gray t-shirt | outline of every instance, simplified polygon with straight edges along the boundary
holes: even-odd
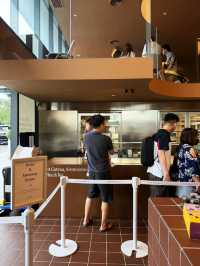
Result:
[[[91,131],[85,135],[85,144],[87,152],[88,166],[88,171],[99,172],[104,172],[109,170],[110,166],[109,155],[109,151],[113,151],[113,145],[111,140],[109,137],[95,131]]]

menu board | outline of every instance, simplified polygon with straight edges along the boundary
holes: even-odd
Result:
[[[45,199],[46,195],[47,177],[47,156],[39,156],[37,157],[28,158],[22,159],[14,159],[12,162],[12,209],[14,209],[29,206],[41,202]]]

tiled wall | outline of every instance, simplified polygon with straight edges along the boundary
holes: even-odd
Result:
[[[200,264],[200,240],[190,240],[187,233],[182,215],[181,201],[179,199],[165,198],[155,198],[149,199],[148,208],[148,238],[149,250],[148,265],[151,266],[192,266],[190,265],[199,266]]]

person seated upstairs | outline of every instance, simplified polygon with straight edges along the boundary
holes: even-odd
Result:
[[[180,144],[177,150],[176,154],[177,158],[175,158],[177,165],[177,177],[178,181],[183,182],[198,182],[199,184],[196,188],[197,191],[200,192],[200,175],[199,158],[197,151],[196,151],[194,146],[198,144],[199,141],[198,136],[198,131],[192,128],[186,128],[181,132]],[[194,187],[177,187],[176,192],[176,196],[177,196],[181,198],[187,197],[195,190]]]
[[[169,70],[173,70],[172,69],[176,71],[177,69],[177,60],[175,55],[172,51],[170,45],[166,44],[162,46],[162,54],[164,57],[164,68]]]
[[[110,43],[113,47],[111,54],[111,57],[114,58],[118,58],[122,56],[123,52],[122,47],[121,49],[120,42],[117,40],[114,40],[110,41]]]
[[[125,45],[125,49],[123,53],[122,57],[135,57],[135,53],[134,53],[132,45],[130,43],[126,43]]]
[[[162,55],[164,59],[164,60],[162,64],[163,66],[161,71],[160,72],[160,78],[163,80],[165,80],[165,72],[168,71],[172,71],[177,72],[177,60],[175,54],[173,53],[169,44],[166,44],[162,46]]]

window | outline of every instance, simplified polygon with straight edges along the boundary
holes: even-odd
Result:
[[[33,35],[33,41],[32,45],[33,49],[33,53],[37,56],[39,56],[39,40],[45,46],[47,50],[53,49],[54,52],[66,52],[66,43],[56,18],[51,10],[48,0],[0,0],[0,16],[15,32],[23,41],[25,44],[27,39],[26,36],[29,35]]]
[[[30,34],[34,34],[34,0],[28,0],[30,1],[24,0],[19,0],[19,23],[18,34],[23,37],[24,36]]]
[[[53,48],[54,52],[56,52],[57,54],[58,50],[58,23],[55,17],[54,16],[53,23]]]
[[[33,54],[38,58],[39,58],[39,40],[37,36],[35,34],[33,37],[32,50]]]
[[[46,47],[48,50],[49,48],[49,6],[47,1],[45,0],[40,0],[40,38],[42,42]]]
[[[64,37],[62,37],[62,53],[65,53],[66,52],[65,41]]]
[[[9,26],[11,23],[11,1],[9,0],[0,0],[0,16]]]

